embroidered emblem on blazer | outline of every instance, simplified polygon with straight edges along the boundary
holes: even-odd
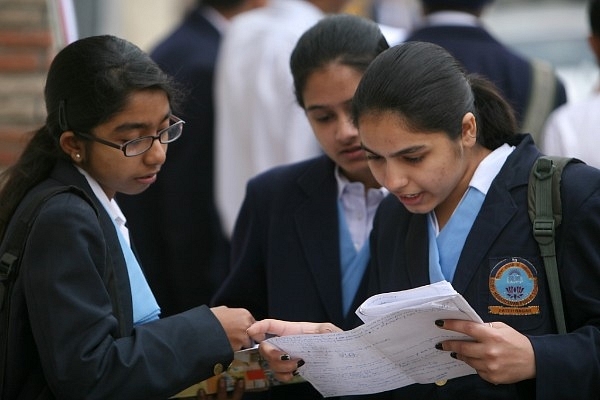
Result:
[[[503,315],[531,315],[540,313],[538,305],[527,306],[537,297],[538,289],[537,270],[530,262],[522,258],[516,257],[505,259],[497,263],[491,270],[489,281],[489,290],[495,300],[502,304],[501,306],[495,305],[489,305],[489,312],[492,314]]]

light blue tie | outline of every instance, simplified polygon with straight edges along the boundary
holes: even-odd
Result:
[[[350,232],[347,223],[341,199],[338,202],[338,216],[340,248],[341,281],[342,293],[342,303],[344,316],[347,315],[354,300],[359,286],[363,278],[370,256],[370,251],[369,240],[365,241],[361,249],[357,251],[354,246]]]
[[[160,309],[151,290],[136,258],[119,227],[115,225],[127,267],[131,290],[132,298],[134,326],[158,319],[160,313]]]
[[[465,242],[467,237],[485,199],[485,195],[477,189],[470,186],[467,192],[448,222],[440,232],[435,241],[431,241],[431,233],[430,235],[430,256],[436,253],[431,247],[437,245],[437,252],[439,256],[439,266],[444,279],[451,283]],[[430,258],[430,263],[437,261]],[[432,269],[430,265],[430,277]],[[430,233],[432,230],[430,225]]]

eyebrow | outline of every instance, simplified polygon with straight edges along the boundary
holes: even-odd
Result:
[[[328,108],[332,108],[332,106],[330,105],[314,104],[316,105],[310,105],[312,106],[306,108],[306,112],[322,109]],[[352,103],[352,99],[348,99],[348,100],[340,104],[347,106],[351,104]]]
[[[423,150],[426,146],[424,145],[415,145],[398,151],[391,154],[390,153],[390,157],[395,157],[402,156],[415,153]],[[361,146],[363,150],[373,154],[380,155],[367,147],[362,143],[361,142]]]
[[[149,129],[150,125],[151,124],[143,123],[124,123],[118,126],[112,131],[116,133],[125,132],[132,130],[143,129],[141,130]],[[170,118],[171,114],[172,113],[168,113],[163,119],[161,123]]]

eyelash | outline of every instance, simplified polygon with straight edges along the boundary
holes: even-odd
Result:
[[[419,163],[424,159],[423,155],[418,157],[404,157],[404,158],[408,163],[415,164]],[[368,161],[377,161],[382,159],[382,157],[378,155],[372,154],[367,154],[366,157]]]
[[[422,156],[420,156],[418,157],[410,158],[408,157],[404,158],[408,161],[407,162],[414,164],[418,163],[422,161],[424,157]]]

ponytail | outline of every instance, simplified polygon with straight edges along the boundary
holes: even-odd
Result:
[[[517,130],[517,124],[513,109],[508,103],[500,94],[496,87],[488,80],[475,74],[469,74],[468,79],[475,99],[474,103],[476,112],[476,117],[478,130],[477,135],[477,142],[488,149],[493,150],[510,141]]]

